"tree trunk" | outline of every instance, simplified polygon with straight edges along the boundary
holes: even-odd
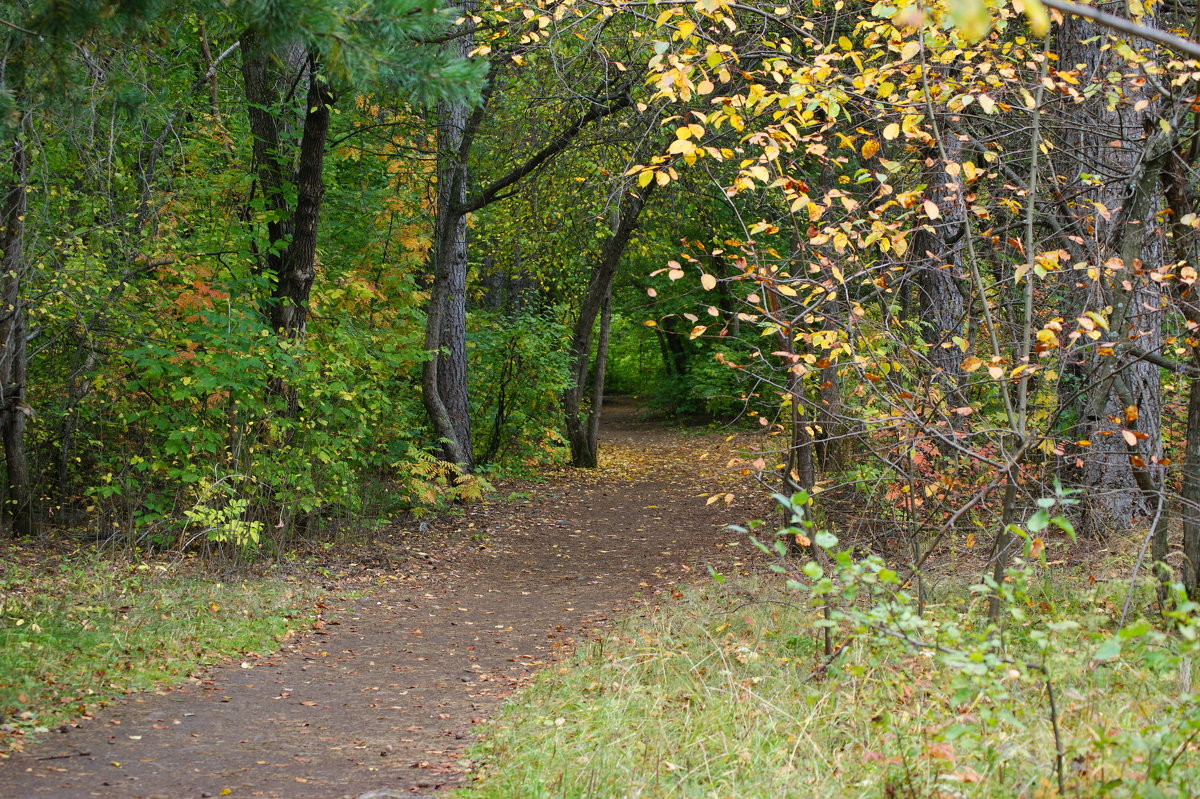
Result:
[[[0,320],[0,436],[3,440],[8,484],[4,514],[10,521],[13,535],[32,535],[36,531],[35,512],[28,464],[24,447],[25,428],[32,412],[26,401],[27,358],[26,337],[26,313],[22,292],[22,283],[29,270],[24,251],[25,216],[27,209],[28,153],[24,137],[28,133],[29,111],[24,111],[10,143],[10,175],[0,208],[0,302],[4,303]],[[21,78],[17,65],[9,64],[10,73],[18,76],[10,85],[19,85]]]
[[[442,445],[445,459],[469,471],[473,467],[465,341],[467,250],[466,215],[463,210],[466,199],[467,167],[464,160],[469,111],[464,101],[450,100],[438,104],[438,131],[437,201],[434,249],[434,280],[431,287],[425,341],[428,358],[423,369],[422,398]],[[468,40],[464,37],[459,46],[465,46]]]
[[[422,399],[442,445],[444,457],[468,471],[473,468],[465,333],[466,325],[466,280],[468,259],[466,216],[513,195],[519,182],[564,151],[586,127],[632,104],[628,90],[623,87],[598,100],[591,100],[585,113],[550,138],[542,148],[497,179],[468,196],[468,157],[496,84],[494,74],[484,90],[481,103],[472,111],[463,100],[443,101],[438,106],[438,164],[433,279],[428,308],[425,343],[428,355],[422,379]],[[472,37],[461,34],[449,44],[465,59],[472,48]],[[460,8],[466,10],[471,0],[461,0]]]
[[[1192,600],[1200,600],[1200,378],[1192,377],[1189,391],[1185,459],[1183,468],[1182,503],[1183,541],[1183,581]],[[1200,367],[1200,357],[1193,361]]]
[[[267,219],[267,251],[263,254],[262,267],[275,275],[282,273],[284,256],[282,244],[290,233],[291,217],[284,192],[289,162],[282,150],[279,114],[281,77],[273,65],[273,54],[260,33],[248,28],[241,36],[241,65],[250,127],[253,143],[253,160],[259,192],[264,200],[264,215]]]
[[[1147,171],[1160,168],[1150,162],[1148,131],[1156,129],[1157,105],[1152,103],[1139,112],[1132,107],[1140,91],[1126,97],[1118,109],[1109,110],[1103,91],[1090,100],[1070,107],[1070,116],[1064,120],[1058,171],[1064,174],[1075,207],[1092,209],[1099,202],[1111,213],[1094,213],[1070,226],[1086,233],[1092,262],[1102,269],[1114,256],[1123,260],[1125,265],[1101,281],[1099,296],[1081,296],[1077,301],[1078,310],[1100,310],[1111,304],[1109,338],[1121,343],[1132,341],[1143,350],[1156,351],[1161,343],[1161,291],[1145,275],[1162,266],[1165,245],[1157,214],[1162,202],[1155,175],[1153,183],[1147,182]],[[1083,490],[1081,528],[1092,535],[1127,529],[1134,517],[1154,512],[1153,502],[1139,490],[1120,430],[1125,426],[1125,404],[1112,387],[1113,357],[1096,354],[1081,369],[1093,382],[1076,404],[1078,420],[1074,437],[1091,442],[1077,453],[1083,465],[1077,480]],[[1079,68],[1085,79],[1095,80],[1123,67],[1124,59],[1107,48],[1103,29],[1086,20],[1068,16],[1059,30],[1060,69]],[[1157,366],[1140,359],[1125,366],[1121,373],[1139,416],[1138,429],[1149,436],[1141,445],[1145,461],[1162,455],[1160,376]],[[1081,173],[1099,175],[1102,186],[1085,186]]]
[[[317,73],[318,63],[316,54],[309,56],[310,81],[307,97],[307,106],[296,176],[297,201],[291,225],[292,236],[276,275],[270,311],[271,327],[286,338],[303,339],[306,331],[308,305],[315,274],[316,245],[319,216],[324,195],[323,168],[331,105],[335,98],[322,77]]]
[[[953,339],[962,337],[965,307],[963,294],[958,287],[962,272],[963,241],[968,223],[963,214],[958,194],[960,181],[945,172],[945,163],[962,161],[962,144],[954,133],[946,132],[942,135],[945,160],[936,151],[928,157],[924,171],[928,197],[938,207],[939,219],[927,222],[931,229],[920,228],[912,243],[913,256],[916,260],[916,289],[918,297],[918,312],[923,338],[930,347],[928,355],[935,384],[939,385],[948,408],[964,404],[958,400],[963,350]]]
[[[636,230],[641,212],[654,184],[620,196],[610,238],[604,243],[600,257],[593,268],[574,328],[570,351],[571,385],[563,394],[563,404],[568,441],[570,445],[573,466],[593,469],[598,463],[597,435],[601,411],[609,322],[609,301],[614,277],[624,252]],[[594,367],[591,367],[591,338],[597,315],[601,314],[601,330]],[[594,374],[591,405],[585,408],[584,401],[589,371]]]
[[[1200,378],[1194,374],[1190,378],[1184,464],[1182,470],[1181,513],[1183,533],[1182,581],[1192,601],[1200,601]],[[1165,193],[1171,213],[1172,229],[1172,243],[1176,260],[1200,269],[1200,231],[1180,221],[1196,207],[1191,189],[1188,165],[1191,160],[1182,145],[1177,147],[1163,173]],[[1197,300],[1196,285],[1185,287],[1176,301],[1191,328],[1200,327],[1200,304]],[[1191,362],[1194,368],[1200,369],[1200,345],[1192,345]]]

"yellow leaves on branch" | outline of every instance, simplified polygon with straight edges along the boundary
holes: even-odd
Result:
[[[966,40],[972,44],[978,42],[990,31],[992,22],[990,12],[984,0],[949,0],[948,9],[951,22]]]
[[[948,6],[950,21],[963,37],[972,44],[979,41],[988,34],[992,26],[992,13],[985,0],[950,0]],[[1013,0],[1013,7],[1016,11],[1024,13],[1034,36],[1044,37],[1049,31],[1049,16],[1041,0]]]

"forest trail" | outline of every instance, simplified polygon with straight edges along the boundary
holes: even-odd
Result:
[[[601,470],[590,472],[566,469],[531,490],[531,498],[469,507],[461,518],[442,521],[451,548],[431,555],[416,571],[384,575],[378,588],[335,605],[320,628],[273,655],[224,664],[171,689],[125,697],[77,728],[65,730],[0,764],[0,797],[106,797],[114,799],[185,799],[203,797],[353,798],[374,790],[421,796],[464,782],[463,750],[477,725],[536,671],[563,655],[633,601],[651,601],[673,582],[703,574],[703,562],[725,564],[748,549],[744,537],[724,530],[727,524],[743,522],[752,512],[726,465],[733,448],[750,435],[691,434],[638,420],[631,402],[606,404]],[[703,494],[722,489],[738,494],[734,502],[707,504]]]

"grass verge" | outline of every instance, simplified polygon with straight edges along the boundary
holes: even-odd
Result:
[[[1059,795],[1046,684],[1037,671],[996,670],[970,675],[970,665],[953,667],[934,654],[903,644],[854,639],[828,670],[813,628],[814,614],[772,579],[692,588],[680,599],[619,627],[580,652],[574,665],[547,672],[496,718],[470,755],[477,764],[476,784],[458,794],[460,799],[575,797],[1043,797]],[[1169,659],[1161,641],[1137,650],[1128,638],[1121,654],[1111,657],[1122,596],[1118,585],[1048,579],[1034,588],[1028,611],[1045,615],[1055,645],[1037,655],[1053,679],[1068,796],[1193,796],[1200,785],[1200,706],[1190,684],[1190,657]],[[927,610],[941,624],[981,624],[978,603],[948,601]],[[1030,655],[1033,648],[1014,628],[1005,646],[1008,657]],[[945,596],[970,596],[962,585]]]
[[[298,583],[262,576],[221,580],[187,564],[124,559],[92,550],[61,551],[8,547],[0,563],[0,755],[19,749],[27,738],[73,719],[85,718],[114,696],[175,681],[201,667],[238,654],[273,651],[291,631],[313,626],[315,591]]]

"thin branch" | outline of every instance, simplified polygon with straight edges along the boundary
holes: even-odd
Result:
[[[1163,31],[1137,23],[1129,19],[1088,6],[1065,0],[1040,0],[1044,5],[1061,12],[1091,20],[1102,26],[1114,31],[1154,42],[1184,55],[1200,59],[1200,43]]]
[[[540,151],[529,158],[526,162],[495,181],[461,206],[455,209],[458,213],[465,214],[477,211],[497,200],[502,192],[525,177],[553,157],[564,150],[581,130],[589,124],[612,114],[630,105],[632,101],[628,91],[622,90],[615,98],[611,96],[594,104],[592,109],[573,123],[570,127],[558,134]]]

